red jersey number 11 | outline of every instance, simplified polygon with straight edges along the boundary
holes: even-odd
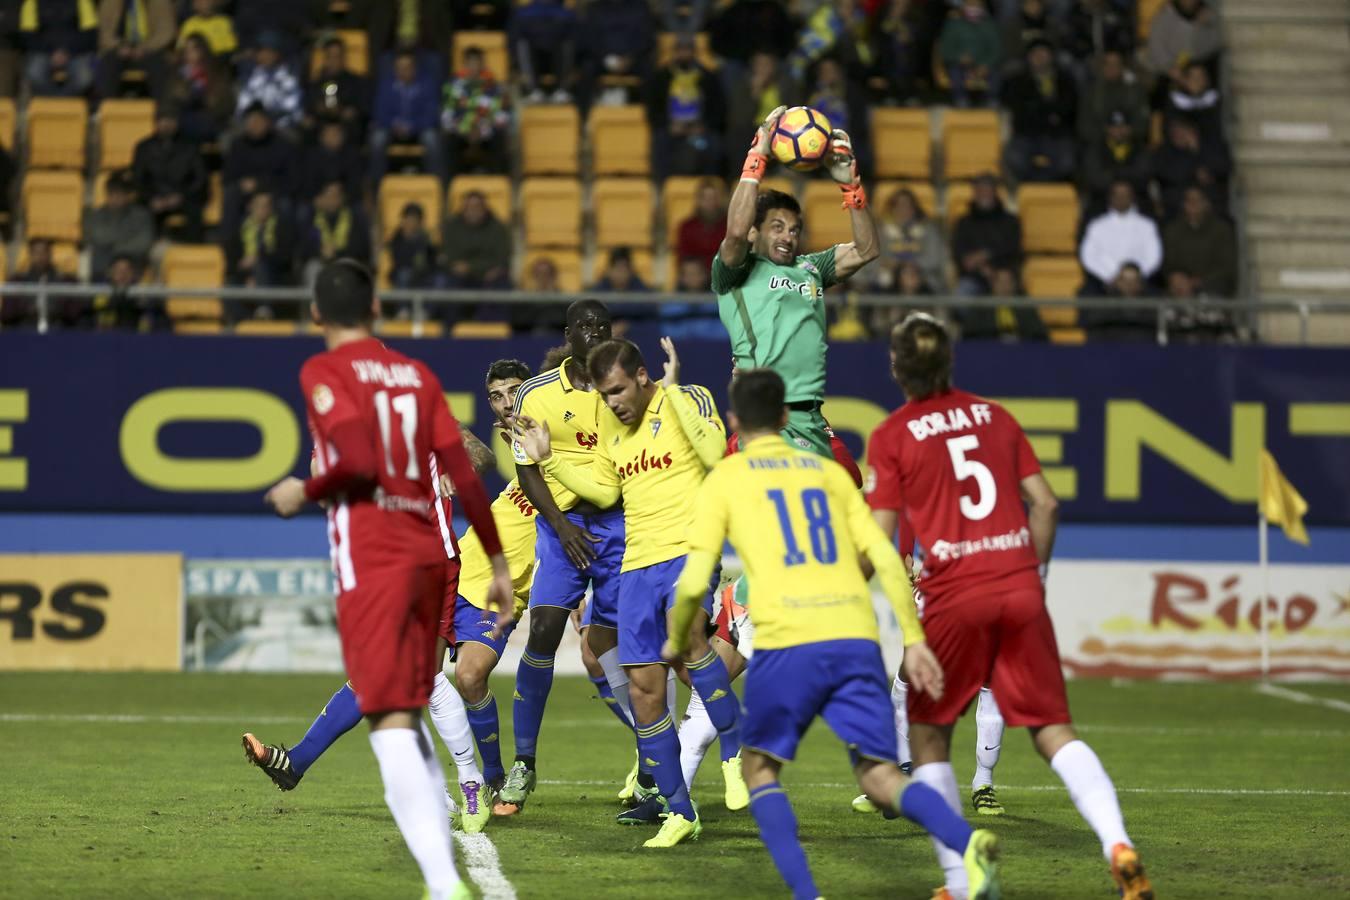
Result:
[[[391,411],[398,416],[407,460],[404,474],[407,479],[414,481],[419,480],[420,472],[415,451],[415,442],[418,420],[417,398],[415,394],[407,393],[396,395],[391,399],[387,391],[381,390],[374,393],[374,399],[387,472],[391,477],[396,475],[393,447],[391,443]]]

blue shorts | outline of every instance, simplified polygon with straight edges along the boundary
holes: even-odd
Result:
[[[661,649],[668,635],[667,613],[674,603],[676,585],[685,563],[685,557],[680,557],[622,573],[619,578],[618,650],[620,666],[641,665],[662,662]],[[714,593],[719,580],[719,572],[715,571],[702,603],[704,609],[711,617]]]
[[[511,634],[515,630],[516,620],[512,621],[498,638],[493,638],[492,633],[496,623],[495,613],[476,607],[460,595],[455,602],[454,623],[456,645],[469,642],[479,643],[489,648],[500,659]]]
[[[853,763],[860,757],[896,764],[898,749],[886,670],[879,644],[867,639],[840,639],[777,649],[758,649],[750,659],[742,692],[743,712],[740,726],[743,745],[783,762],[793,760],[798,744],[816,717],[821,716],[848,748]]]
[[[536,566],[528,607],[551,606],[574,610],[580,606],[589,584],[593,595],[585,614],[584,625],[594,624],[613,628],[617,626],[618,592],[619,575],[625,548],[624,514],[621,508],[594,515],[565,513],[569,521],[600,539],[593,547],[597,556],[585,570],[579,570],[568,557],[556,532],[542,516],[537,517]]]

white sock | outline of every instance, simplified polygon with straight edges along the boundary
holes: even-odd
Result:
[[[407,729],[383,729],[370,732],[370,742],[378,762],[385,790],[385,799],[410,851],[418,864],[432,900],[447,900],[460,880],[454,864],[448,830],[448,814],[446,810],[443,777],[439,786],[432,778],[428,758],[436,759],[424,732]]]
[[[632,711],[628,676],[626,671],[618,662],[618,647],[609,650],[597,657],[612,691],[616,701],[627,716],[630,723],[635,722]]]
[[[691,692],[690,700],[683,719],[679,724],[678,735],[680,743],[680,762],[686,785],[693,786],[694,778],[711,744],[717,738],[717,732],[696,689]]]
[[[949,806],[960,815],[961,809],[956,780],[950,762],[921,764],[913,769],[912,778],[927,785],[940,793]],[[969,892],[969,886],[962,855],[948,847],[936,838],[930,836],[939,863],[944,872],[946,888],[954,900],[966,900]]]
[[[912,760],[908,738],[907,699],[907,684],[897,675],[892,684],[891,697],[898,748],[899,761],[902,765]]]
[[[431,718],[441,739],[454,758],[460,783],[473,782],[482,783],[484,779],[475,755],[475,744],[463,699],[442,671],[435,675],[429,706]]]
[[[667,685],[667,708],[672,722],[678,721],[677,706],[677,685],[675,672],[673,668],[668,668]]]
[[[977,764],[972,784],[972,790],[991,785],[993,781],[993,769],[998,763],[1005,725],[992,691],[987,687],[981,687],[976,712],[977,735],[976,756]]]
[[[1097,756],[1087,744],[1080,740],[1074,740],[1062,747],[1049,762],[1067,787],[1071,798],[1080,813],[1101,840],[1104,857],[1110,859],[1112,849],[1118,842],[1133,846],[1126,832],[1114,785]]]

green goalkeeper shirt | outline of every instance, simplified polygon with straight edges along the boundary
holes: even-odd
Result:
[[[718,256],[714,258],[711,273],[712,290],[718,295],[719,316],[729,335],[737,369],[765,367],[775,370],[785,381],[787,402],[820,401],[824,398],[826,374],[826,314],[823,290],[835,284],[835,247],[820,252],[798,256],[792,265],[780,265],[750,252],[740,267],[727,267]]]

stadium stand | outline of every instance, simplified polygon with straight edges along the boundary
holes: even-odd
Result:
[[[600,178],[595,181],[592,190],[592,207],[594,211],[596,246],[603,249],[621,246],[646,249],[652,247],[652,190],[649,180],[637,178]]]
[[[28,136],[28,165],[37,168],[82,169],[84,165],[88,119],[88,105],[83,99],[72,98],[36,97],[29,101],[27,112]]]
[[[521,204],[526,247],[558,247],[578,249],[582,246],[581,222],[582,210],[582,195],[580,183],[576,179],[552,177],[548,178],[526,178],[521,189]]]
[[[614,107],[597,107],[591,111],[587,123],[592,155],[592,172],[595,176],[628,175],[647,175],[650,170],[650,134],[644,108],[636,104]]]
[[[531,106],[523,110],[520,117],[521,168],[524,175],[576,175],[580,169],[580,120],[578,111],[573,105]]]
[[[197,245],[175,244],[167,250],[160,266],[163,283],[169,287],[200,288],[218,287],[224,283],[226,266],[224,254],[220,248],[213,245]],[[176,331],[183,323],[179,320],[205,320],[218,326],[224,315],[224,306],[218,298],[170,297],[166,302],[166,311],[170,319],[174,321]]]
[[[98,120],[99,170],[102,172],[130,167],[136,144],[153,132],[155,106],[151,99],[109,99],[100,104]]]
[[[510,223],[514,218],[511,182],[508,176],[485,176],[463,175],[452,179],[447,190],[446,203],[446,210],[452,212],[459,209],[464,195],[474,191],[483,194],[488,207],[496,217],[503,222]]]
[[[926,181],[931,177],[931,155],[930,118],[927,109],[878,108],[873,111],[871,120],[872,142],[875,148],[886,148],[884,153],[876,154],[874,172],[877,178],[918,179]]]
[[[22,206],[27,237],[77,242],[81,239],[83,201],[85,186],[83,175],[74,171],[29,171],[24,178],[22,190]]]
[[[969,179],[986,172],[998,172],[1000,168],[1001,152],[1000,120],[996,111],[988,109],[948,109],[942,114],[941,136],[944,179]]]
[[[382,243],[390,239],[397,227],[400,213],[407,203],[416,202],[422,205],[433,241],[439,240],[439,224],[443,217],[441,188],[437,179],[430,175],[388,175],[380,182],[379,203]]]

